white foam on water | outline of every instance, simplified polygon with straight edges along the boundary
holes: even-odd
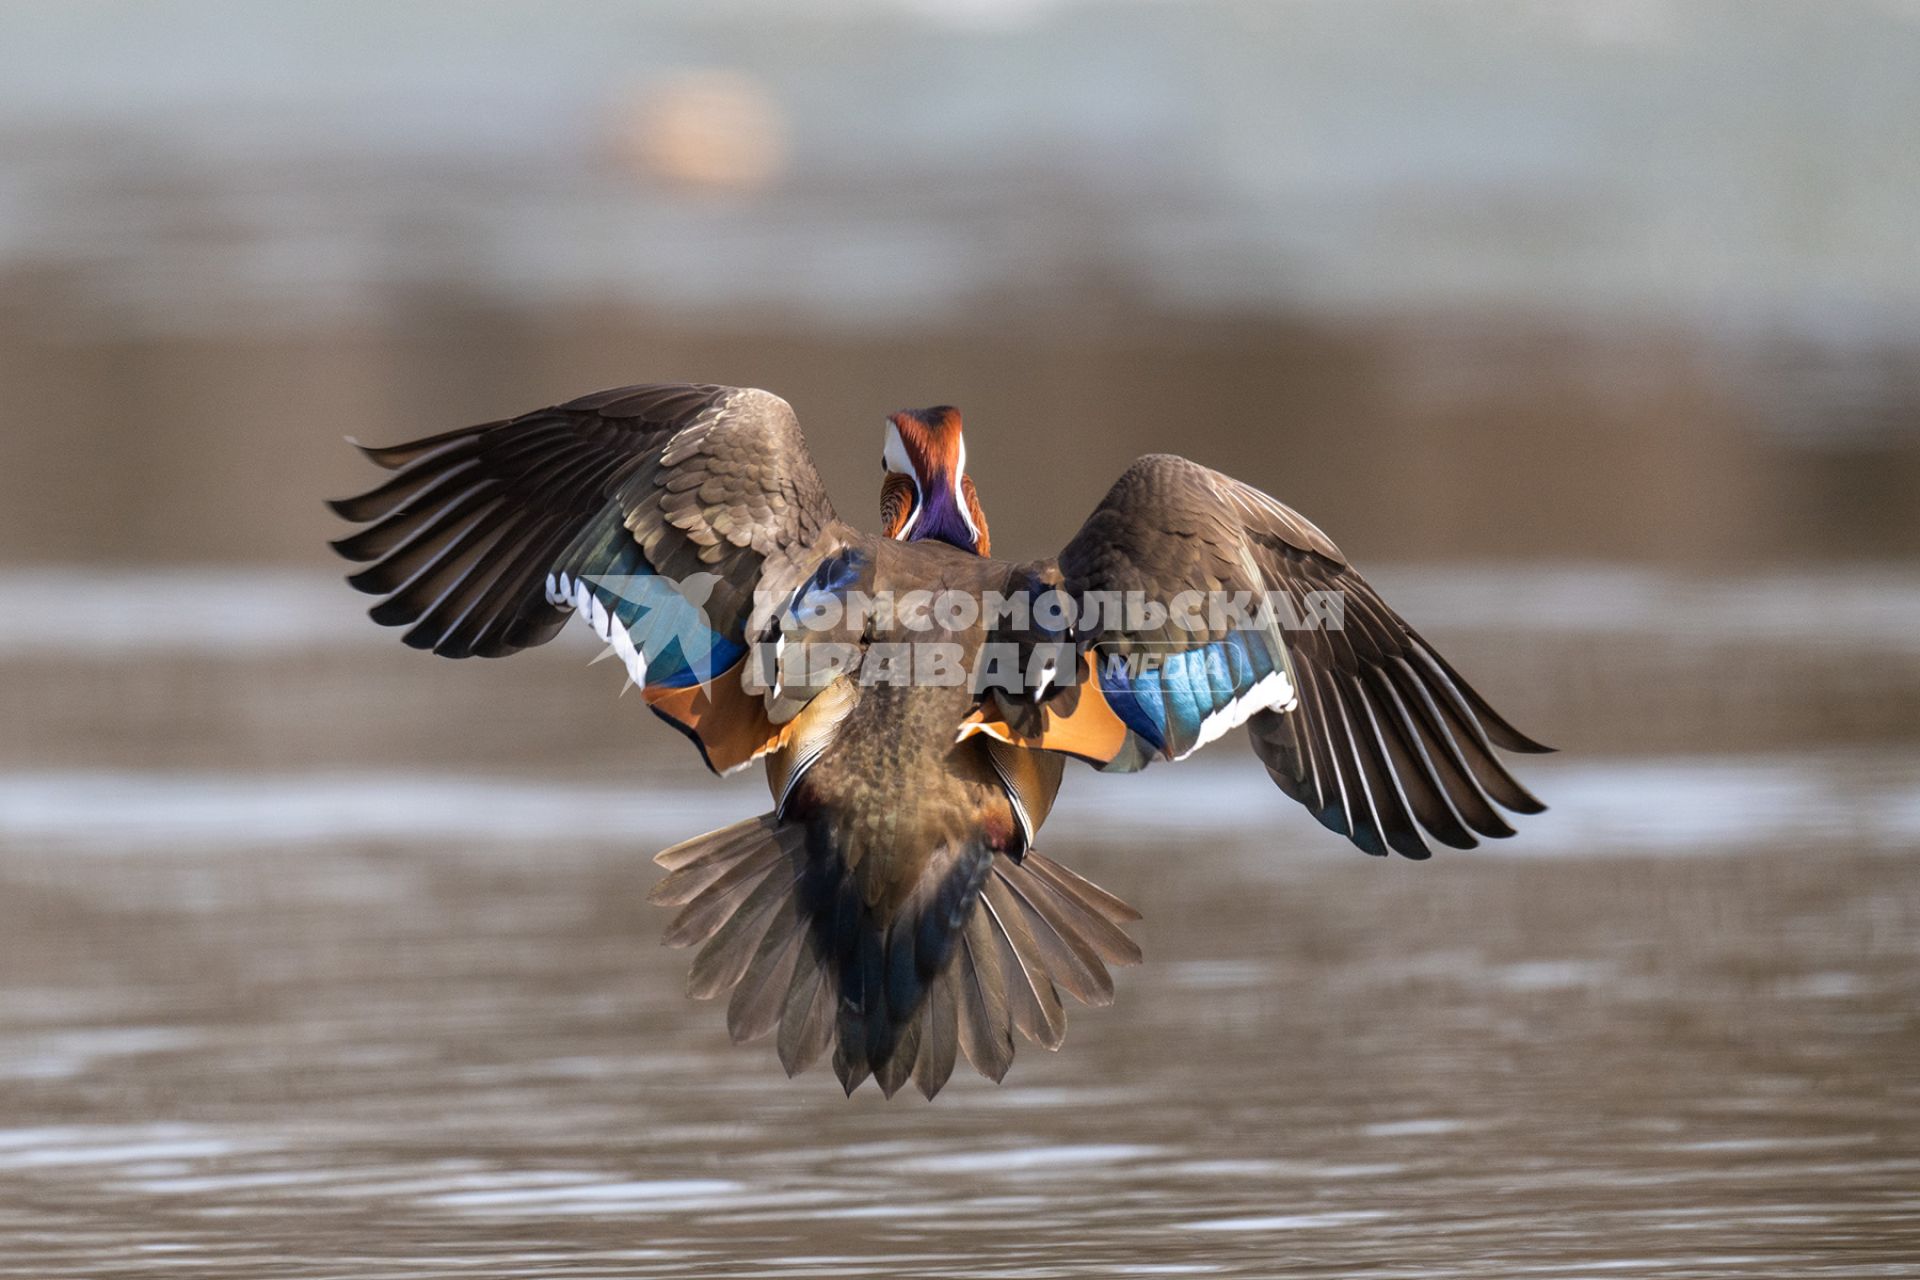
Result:
[[[1881,768],[1865,773],[1862,756],[1839,753],[1826,756],[1722,756],[1581,760],[1562,757],[1520,761],[1515,771],[1549,807],[1544,815],[1515,817],[1516,838],[1485,841],[1469,854],[1441,848],[1437,856],[1574,856],[1596,854],[1710,854],[1797,841],[1878,850],[1904,850],[1920,844],[1920,767],[1898,768],[1901,757],[1871,757]],[[1311,848],[1333,838],[1298,806],[1274,796],[1266,773],[1254,759],[1229,757],[1184,770],[1164,767],[1134,776],[1095,775],[1068,780],[1049,820],[1049,831],[1130,833],[1144,841],[1159,832],[1239,840],[1256,829],[1272,847]]]
[[[617,1212],[676,1213],[718,1209],[747,1188],[742,1183],[721,1179],[613,1180],[565,1186],[529,1186],[510,1189],[452,1192],[422,1197],[421,1204],[469,1213],[527,1215],[612,1213]]]
[[[1390,1216],[1387,1212],[1374,1210],[1352,1210],[1290,1215],[1280,1215],[1202,1220],[1185,1224],[1189,1230],[1216,1232],[1256,1232],[1301,1230],[1349,1225],[1378,1221]]]
[[[992,1151],[962,1152],[897,1161],[895,1167],[903,1171],[945,1173],[993,1173],[1035,1169],[1074,1168],[1114,1164],[1145,1159],[1162,1153],[1165,1149],[1159,1146],[1131,1144],[1082,1144],[1020,1148]]]
[[[1222,1178],[1239,1180],[1254,1179],[1290,1179],[1314,1182],[1332,1179],[1361,1179],[1386,1177],[1405,1172],[1407,1165],[1396,1162],[1386,1162],[1359,1164],[1308,1160],[1255,1159],[1218,1159],[1214,1160],[1189,1160],[1161,1166],[1158,1173],[1203,1179]]]
[[[1560,563],[1548,565],[1368,566],[1368,576],[1396,609],[1425,631],[1495,631],[1511,635],[1663,636],[1684,639],[1781,642],[1821,647],[1837,644],[1920,653],[1920,574],[1898,568],[1852,567],[1814,573],[1779,571],[1713,577],[1607,564]],[[398,633],[367,621],[369,598],[353,591],[335,574],[264,567],[200,566],[143,568],[135,571],[59,565],[0,571],[0,653],[88,657],[198,653],[234,656],[338,648],[393,648]],[[70,611],[50,610],[48,601],[97,601],[80,626]]]
[[[725,792],[522,781],[428,774],[332,774],[258,775],[124,771],[71,771],[0,774],[0,839],[112,851],[169,848],[211,850],[353,841],[498,843],[613,842],[692,835],[724,819]]]
[[[121,770],[0,772],[0,841],[115,853],[171,849],[213,851],[350,841],[515,846],[564,838],[569,845],[669,843],[767,808],[764,799],[706,785],[683,787],[579,783],[423,772],[263,774]],[[1440,851],[1451,857],[1711,854],[1793,842],[1892,851],[1920,846],[1920,768],[1879,768],[1864,776],[1857,756],[1755,757],[1528,762],[1527,781],[1550,806],[1549,813],[1517,820],[1518,838],[1486,842],[1470,854]],[[1070,778],[1047,826],[1051,838],[1125,837],[1141,844],[1166,835],[1215,839],[1248,855],[1248,834],[1258,831],[1263,855],[1275,847],[1309,849],[1338,841],[1278,794],[1257,762],[1248,757],[1114,778],[1085,772]]]
[[[1371,1137],[1418,1137],[1448,1135],[1461,1132],[1471,1127],[1466,1121],[1443,1118],[1425,1118],[1393,1122],[1385,1122],[1367,1125],[1362,1132]]]
[[[364,607],[372,602],[337,579],[310,573],[244,568],[157,568],[131,572],[75,567],[52,567],[0,572],[0,655],[39,655],[95,659],[119,655],[200,654],[239,657],[326,648],[367,648],[395,643],[396,634],[367,620]],[[72,609],[50,609],[49,601],[90,601],[81,623]]]
[[[7,1052],[0,1056],[0,1079],[33,1080],[69,1079],[81,1075],[105,1059],[196,1048],[208,1038],[194,1029],[156,1026],[123,1027],[74,1028],[13,1036]]]
[[[1448,629],[1496,630],[1517,635],[1576,634],[1794,643],[1817,647],[1846,643],[1911,653],[1920,650],[1920,576],[1899,567],[1843,566],[1817,572],[1786,570],[1706,575],[1610,564],[1486,564],[1438,567],[1390,565],[1369,568],[1366,575],[1394,607],[1427,633]]]
[[[196,1126],[169,1124],[125,1126],[49,1126],[0,1130],[0,1171],[52,1170],[96,1166],[131,1166],[156,1161],[184,1161],[216,1159],[265,1148],[269,1143],[236,1141]]]

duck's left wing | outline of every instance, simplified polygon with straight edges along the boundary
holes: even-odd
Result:
[[[1427,857],[1424,835],[1458,848],[1514,832],[1498,810],[1532,814],[1545,808],[1513,778],[1493,750],[1549,751],[1514,728],[1366,583],[1331,540],[1308,520],[1263,492],[1183,458],[1155,454],[1133,463],[1063,551],[1051,577],[1072,604],[1080,675],[1076,687],[1045,691],[1040,715],[995,717],[991,699],[980,714],[984,731],[1035,746],[1077,754],[1106,770],[1133,771],[1156,759],[1179,759],[1243,723],[1277,786],[1369,853]]]
[[[393,476],[365,494],[331,503],[336,513],[365,527],[332,544],[342,556],[369,564],[348,579],[358,590],[385,597],[370,613],[382,625],[406,627],[405,643],[449,657],[499,656],[544,643],[577,613],[620,654],[653,710],[690,735],[713,767],[724,772],[771,750],[780,732],[741,681],[756,588],[804,574],[838,547],[839,526],[791,408],[779,397],[757,389],[691,384],[649,384],[596,393],[564,404],[391,447],[362,450]]]

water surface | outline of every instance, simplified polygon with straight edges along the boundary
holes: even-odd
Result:
[[[1142,906],[1146,966],[1121,973],[1115,1007],[1076,1013],[1057,1055],[1023,1046],[1005,1086],[959,1075],[935,1103],[841,1093],[824,1070],[786,1081],[769,1046],[730,1047],[721,1010],[681,996],[686,956],[656,945],[664,914],[644,904],[653,846],[753,807],[743,794],[404,773],[308,775],[22,771],[0,779],[0,1276],[496,1276],[1859,1276],[1920,1274],[1920,809],[1910,763],[1767,758],[1542,767],[1539,789],[1563,802],[1530,843],[1413,863],[1369,859],[1321,838],[1244,768],[1160,770],[1129,787],[1081,776],[1049,828],[1050,852]]]

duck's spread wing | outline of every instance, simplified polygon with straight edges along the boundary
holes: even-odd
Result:
[[[1548,751],[1514,728],[1356,573],[1333,542],[1305,518],[1258,490],[1180,457],[1143,457],[1124,474],[1058,558],[1059,581],[1077,608],[1080,687],[1049,695],[1039,745],[1070,750],[1109,770],[1136,770],[1155,758],[1178,759],[1244,722],[1274,781],[1326,825],[1371,853],[1427,857],[1426,836],[1459,848],[1514,832],[1498,810],[1535,814],[1544,807],[1511,776],[1493,750]]]
[[[450,657],[499,656],[548,641],[577,612],[620,654],[654,710],[690,735],[716,770],[733,768],[773,748],[781,733],[741,680],[755,590],[765,576],[790,577],[834,545],[835,516],[790,406],[766,391],[709,385],[653,384],[611,390],[515,417],[364,453],[394,475],[372,491],[330,504],[339,515],[366,527],[332,544],[342,556],[369,564],[348,579],[358,590],[385,597],[370,613],[382,625],[407,627],[405,643]]]

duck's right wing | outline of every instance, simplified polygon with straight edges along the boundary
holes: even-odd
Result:
[[[1329,538],[1303,516],[1251,486],[1177,456],[1153,454],[1130,467],[1059,556],[1053,578],[1075,607],[1081,678],[1075,687],[1043,690],[1044,700],[1008,719],[1003,698],[982,709],[968,727],[1027,746],[1072,753],[1108,771],[1136,771],[1154,759],[1180,759],[1243,723],[1276,784],[1329,827],[1370,853],[1427,857],[1427,836],[1456,848],[1515,833],[1498,809],[1531,815],[1545,807],[1513,778],[1494,748],[1526,753],[1550,750],[1515,729],[1363,579]]]
[[[508,419],[363,452],[394,475],[369,492],[330,504],[338,514],[365,527],[331,545],[348,559],[370,563],[348,579],[356,589],[384,597],[369,613],[381,625],[407,627],[404,643],[449,657],[500,656],[548,641],[576,613],[620,654],[651,708],[689,735],[718,772],[737,767],[777,746],[781,732],[742,680],[755,593],[765,582],[791,579],[837,548],[842,532],[789,404],[766,391],[712,385],[649,384],[606,391]]]

